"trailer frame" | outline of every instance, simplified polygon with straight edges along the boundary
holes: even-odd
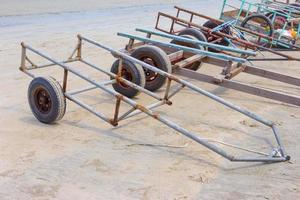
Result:
[[[300,79],[298,78],[257,67],[245,62],[234,61],[229,59],[225,60],[222,58],[232,58],[229,56],[220,54],[218,58],[215,54],[210,51],[208,55],[200,56],[196,54],[197,50],[192,48],[182,47],[173,44],[162,42],[158,40],[151,39],[152,36],[157,36],[161,38],[166,38],[196,44],[200,44],[209,47],[219,47],[220,49],[225,48],[226,50],[230,50],[228,48],[199,41],[169,34],[146,29],[137,28],[136,31],[146,34],[146,37],[123,33],[118,33],[118,35],[130,39],[124,50],[129,54],[142,45],[149,44],[157,46],[163,50],[168,54],[170,60],[173,65],[172,67],[175,74],[200,81],[246,93],[286,103],[293,105],[300,106],[300,96],[293,95],[259,87],[233,80],[237,76],[242,73],[254,75],[263,78],[265,78],[300,87]],[[207,64],[211,64],[221,68],[220,74],[212,75],[208,75],[200,72],[200,70],[194,71],[184,68],[196,61],[200,61]],[[248,52],[241,51],[240,55]],[[248,55],[252,55],[250,51]],[[231,50],[236,51],[236,48]]]
[[[233,43],[234,43],[237,48],[242,49],[248,50],[250,49],[259,52],[263,52],[265,51],[273,54],[279,57],[274,58],[257,58],[252,56],[247,59],[250,61],[300,61],[300,58],[295,57],[283,52],[292,51],[300,51],[300,46],[294,45],[290,45],[291,49],[271,48],[267,47],[248,41],[242,39],[222,32],[214,32],[213,29],[208,28],[195,23],[194,21],[196,17],[212,21],[215,23],[220,25],[224,23],[224,21],[207,16],[200,13],[189,10],[181,7],[176,6],[174,7],[177,11],[176,17],[172,15],[162,12],[158,12],[157,18],[156,20],[155,29],[163,32],[175,35],[176,34],[187,28],[194,28],[201,31],[207,35],[212,38],[217,38],[210,42],[212,43],[216,43],[224,38],[228,38]],[[244,27],[234,26],[239,30],[246,33],[257,36],[257,42],[261,41],[262,39],[267,40],[271,42],[280,42],[286,45],[287,44],[272,37],[262,34],[254,32],[248,29],[242,28]],[[168,29],[160,27],[160,22],[162,18],[166,19],[171,20],[170,25]],[[189,20],[184,19],[180,17],[180,13],[190,14]],[[175,25],[183,26],[183,28],[175,31]]]
[[[60,66],[64,71],[63,81],[62,85],[64,97],[72,101],[92,113],[98,117],[116,127],[120,121],[141,113],[144,113],[153,118],[200,144],[223,157],[231,161],[238,162],[281,162],[290,160],[290,156],[286,154],[280,138],[276,124],[271,121],[267,120],[248,110],[235,105],[219,97],[175,76],[134,58],[122,52],[113,49],[88,38],[78,35],[78,42],[72,54],[67,60],[59,61],[43,53],[24,43],[21,44],[22,48],[21,63],[20,70],[34,79],[36,76],[30,71],[32,70],[54,66]],[[189,89],[197,93],[205,96],[262,124],[270,128],[274,135],[277,147],[278,148],[272,149],[270,154],[263,154],[258,152],[244,149],[246,151],[261,155],[260,156],[240,157],[235,157],[209,141],[193,133],[173,122],[164,116],[153,111],[154,108],[164,105],[172,105],[171,98],[184,88]],[[115,57],[120,60],[120,64],[125,60],[138,64],[163,76],[167,77],[168,80],[164,96],[160,97],[156,94],[141,87],[121,77],[120,74],[114,74],[108,71],[104,67],[99,67],[83,58],[82,53],[83,42],[111,53]],[[107,117],[79,99],[75,95],[92,89],[99,89],[111,95],[116,101],[115,111],[112,118]],[[135,101],[119,93],[108,87],[109,85],[119,82],[126,83],[127,85],[136,89],[158,100],[156,103],[146,106],[139,104]],[[69,65],[74,62],[78,62],[107,75],[112,79],[109,81],[97,82]],[[69,72],[93,85],[86,88],[71,91],[67,91]],[[27,51],[39,56],[51,63],[41,65],[36,65],[29,57]],[[123,102],[132,108],[120,116],[119,109]],[[171,89],[171,81],[179,84],[175,89]],[[123,66],[119,64],[119,70]],[[241,150],[244,148],[237,148]]]

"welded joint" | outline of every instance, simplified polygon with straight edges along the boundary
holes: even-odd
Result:
[[[120,57],[119,60],[118,70],[117,77],[122,77],[123,61],[123,58]]]
[[[25,71],[26,59],[26,47],[24,42],[22,42],[21,45],[22,49],[21,54],[21,63],[19,68],[21,71]]]
[[[125,50],[130,51],[131,48],[132,50],[135,40],[132,38],[130,38],[128,43],[125,47]]]
[[[166,101],[168,101],[168,98],[171,85],[172,79],[168,78],[167,80],[167,84],[165,92],[164,99]],[[168,102],[167,104],[169,105]]]
[[[82,40],[81,34],[80,36],[78,33],[77,38],[78,36],[78,40],[77,53],[76,58],[80,60],[82,59],[82,43],[83,45]]]
[[[246,66],[244,65],[242,65],[238,67],[233,70],[229,73],[225,75],[226,80],[227,79],[231,79],[236,76],[242,72],[246,69]]]
[[[149,115],[155,119],[159,119],[159,114],[156,114],[154,113],[150,110],[144,106],[139,104],[137,104],[136,103],[135,108],[143,112],[144,113],[148,114]]]
[[[121,102],[121,101],[123,98],[123,96],[121,95],[117,95],[116,102],[114,117],[114,118],[110,120],[111,124],[114,126],[118,126],[118,121],[119,113]]]
[[[274,148],[270,155],[268,156],[271,157],[282,157],[285,155],[282,155],[281,150],[281,149],[279,146],[278,148]]]
[[[223,80],[227,77],[223,76],[225,75],[219,74],[215,76],[214,75],[214,79],[213,82],[217,84],[219,84],[223,83]]]
[[[126,86],[126,80],[125,82],[126,78],[125,80],[121,75],[122,74],[118,75],[118,73],[115,78],[117,84],[125,84]],[[133,88],[133,86],[129,86],[132,88]]]
[[[147,33],[146,36],[146,37],[150,39],[152,35],[151,33]]]
[[[180,82],[180,79],[177,77],[171,74],[167,74],[166,76],[167,76],[169,80],[172,80],[176,82]]]
[[[228,74],[229,73],[230,73],[233,68],[233,62],[231,61],[227,61],[226,65],[223,69],[221,74],[224,75]]]
[[[37,65],[33,63],[34,62],[30,60],[28,56],[25,56],[25,60],[29,62],[31,65],[30,67],[32,67],[32,69],[38,68],[38,66]]]

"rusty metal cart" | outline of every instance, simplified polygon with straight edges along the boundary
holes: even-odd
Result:
[[[300,12],[299,8],[292,5],[281,3],[275,2],[271,0],[263,0],[260,2],[253,2],[246,0],[224,0],[223,3],[220,19],[225,20],[223,21],[235,20],[235,25],[238,25],[254,31],[262,33],[275,38],[280,41],[284,41],[286,43],[294,44],[297,42],[300,31],[298,24],[299,24],[298,19],[300,16]],[[289,48],[289,46],[279,42],[278,47]]]
[[[145,44],[150,44],[160,48],[168,55],[168,58],[172,64],[172,69],[175,74],[198,80],[204,82],[250,94],[271,99],[290,104],[300,106],[300,96],[290,94],[255,86],[238,81],[232,80],[242,73],[254,75],[261,78],[265,78],[300,87],[300,79],[254,66],[246,61],[245,59],[238,59],[226,54],[215,53],[194,48],[196,45],[200,45],[204,48],[218,48],[221,50],[231,51],[245,56],[249,56],[253,55],[253,52],[245,51],[213,44],[201,41],[159,32],[145,29],[135,29],[140,32],[146,33],[147,37],[143,37],[135,35],[123,33],[118,33],[119,36],[125,37],[130,39],[128,44],[125,49],[132,56],[145,61],[153,59],[153,56],[147,52],[144,52],[143,56],[136,56],[135,50],[145,46]],[[205,74],[198,70],[202,63],[212,64],[221,68],[220,74],[212,75]],[[174,42],[177,41],[186,44],[194,45],[191,47],[187,47],[176,44],[163,42],[155,39],[151,39],[151,36],[155,36],[166,39],[170,39]],[[153,61],[147,63],[154,65],[158,63]],[[166,64],[162,63],[160,67]],[[147,79],[151,79],[151,73],[150,77]]]
[[[175,6],[177,12],[176,16],[174,16],[161,12],[158,13],[157,19],[155,27],[156,29],[166,33],[184,35],[187,28],[196,29],[206,36],[208,42],[218,44],[225,45],[233,44],[235,48],[244,49],[250,49],[261,52],[265,51],[271,53],[276,57],[268,57],[258,58],[254,57],[248,58],[248,60],[255,61],[300,61],[300,58],[289,55],[288,51],[299,51],[299,46],[286,43],[285,42],[261,33],[257,33],[243,27],[235,26],[241,32],[256,36],[256,41],[248,41],[244,39],[231,34],[230,30],[226,29],[221,31],[214,31],[214,28],[224,23],[224,21],[207,16],[181,7]],[[281,43],[284,45],[289,45],[290,49],[272,48],[272,44],[275,43]],[[169,27],[162,27],[160,23],[161,20],[169,20]],[[205,24],[201,25],[195,22],[197,19],[204,20],[208,20]],[[189,19],[181,17],[181,14],[190,15]],[[261,42],[263,41],[271,41],[269,43]],[[270,46],[265,46],[267,44]]]
[[[231,161],[242,162],[280,162],[289,160],[291,158],[286,154],[280,139],[278,131],[274,123],[259,116],[252,112],[233,104],[194,85],[169,73],[126,54],[101,44],[95,41],[79,35],[77,46],[71,56],[66,61],[58,61],[22,42],[22,57],[20,70],[33,78],[28,89],[28,98],[30,107],[33,113],[38,120],[44,123],[52,123],[60,119],[64,116],[66,108],[66,99],[70,100],[112,125],[117,126],[120,121],[140,113],[144,113],[171,128],[218,154]],[[203,95],[207,97],[264,125],[270,128],[274,135],[277,147],[273,149],[267,154],[232,145],[230,146],[245,151],[256,154],[248,157],[242,156],[237,156],[230,154],[223,149],[197,134],[193,133],[173,122],[166,117],[153,111],[154,108],[164,105],[172,105],[172,97],[184,88],[189,89],[197,94]],[[82,101],[76,95],[93,89],[99,89],[112,96],[116,101],[113,117],[107,117]],[[84,43],[111,53],[117,59],[112,66],[111,71],[92,63],[82,57],[83,45]],[[155,73],[159,80],[166,81],[166,89],[162,97],[143,87],[146,81],[144,72],[141,67]],[[51,77],[37,77],[31,71],[36,69],[47,68],[45,67],[58,66],[64,70],[63,83],[61,84]],[[81,72],[71,65],[74,61],[83,65],[91,68],[108,76],[110,80],[101,82],[91,79],[88,75]],[[71,73],[92,85],[86,88],[68,91],[68,74]],[[145,93],[158,101],[148,106],[141,105],[127,96],[133,97],[139,94],[139,92]],[[48,63],[44,65],[36,65],[30,55],[31,54],[37,55],[45,59]],[[122,114],[119,114],[121,103],[125,103],[131,107],[128,111]],[[152,52],[162,59],[168,57],[162,52],[154,48]],[[176,87],[171,87],[172,83],[177,83]],[[111,84],[114,89],[110,88]]]

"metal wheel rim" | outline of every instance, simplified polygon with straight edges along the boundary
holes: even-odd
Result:
[[[131,82],[132,82],[133,78],[133,77],[130,71],[125,68],[124,67],[123,65],[121,72],[121,77]],[[120,82],[120,86],[126,89],[130,88],[129,87],[128,85],[122,82]]]
[[[52,106],[52,103],[50,95],[48,91],[43,87],[38,87],[34,92],[33,97],[34,95],[34,100],[35,106],[38,110],[40,112],[44,114],[48,114],[51,110]]]
[[[144,68],[143,68],[145,73],[146,79],[147,82],[151,82],[155,80],[158,76],[159,74],[148,69]],[[141,60],[146,63],[153,66],[157,67],[157,66],[156,62],[152,59],[148,57],[143,57]]]

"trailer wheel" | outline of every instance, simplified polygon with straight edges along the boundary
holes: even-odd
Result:
[[[182,30],[178,35],[189,39],[193,39],[205,42],[207,42],[207,39],[205,35],[199,30],[191,28],[189,28]],[[179,45],[193,48],[197,49],[206,50],[206,48],[200,45],[188,43],[189,42],[184,42],[176,40],[172,40],[171,43]],[[185,67],[185,68],[196,71],[197,70],[201,67],[202,62],[200,61],[198,61],[196,62]]]
[[[185,29],[178,33],[180,34],[177,35],[182,36],[188,36],[198,39],[200,41],[207,42],[207,39],[205,35],[199,30],[192,28],[189,28]],[[199,48],[205,49],[206,48],[200,45],[199,46],[198,44]],[[188,42],[187,44],[189,44]]]
[[[210,20],[206,22],[203,25],[203,27],[210,28],[208,29],[213,29],[218,26],[218,24]],[[229,46],[229,42],[224,39],[222,40],[221,41],[216,43],[216,44],[224,46]],[[229,27],[228,27],[221,31],[221,32],[226,34],[231,35],[231,31]],[[217,38],[211,38],[209,34],[205,36],[208,38],[210,38],[208,41],[209,42],[211,42]],[[219,50],[211,48],[208,48],[208,51],[215,52],[220,52]]]
[[[273,36],[274,28],[269,18],[261,14],[254,14],[245,18],[241,24],[241,28],[242,27],[246,28],[255,32],[261,33],[271,37]],[[255,25],[256,23],[257,25],[257,26]]]
[[[146,63],[156,67],[159,69],[168,73],[172,73],[171,63],[169,58],[167,54],[161,49],[155,46],[145,45],[138,48],[132,52],[131,56]],[[167,77],[161,75],[148,69],[144,68],[144,70],[146,78],[146,83],[145,87],[146,89],[151,91],[155,91],[159,89],[165,84]]]
[[[121,75],[123,78],[142,87],[145,87],[145,75],[143,69],[140,65],[134,64],[132,62],[125,60],[123,60]],[[127,97],[132,98],[136,96],[140,93],[140,91],[133,88],[120,81],[117,82],[112,85],[114,89],[114,90],[126,96]],[[111,72],[115,74],[118,74],[119,68],[119,64],[120,60],[118,58],[113,64],[111,68]]]
[[[216,28],[218,26],[219,25],[211,20],[210,20],[208,21],[203,24],[203,26],[207,28],[212,29]],[[230,36],[231,32],[230,27],[228,27],[221,31],[222,33],[229,34]]]
[[[37,77],[32,80],[29,86],[28,91],[28,99],[31,110],[34,115],[40,122],[44,123],[49,124],[53,123],[62,119],[65,113],[66,109],[66,100],[62,88],[58,82],[54,78],[50,77]]]

